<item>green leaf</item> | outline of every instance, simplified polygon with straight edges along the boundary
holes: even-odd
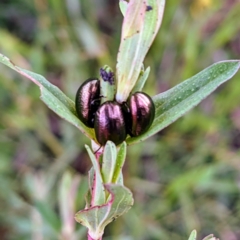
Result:
[[[122,14],[123,14],[124,17],[125,15],[127,10],[128,4],[128,2],[124,0],[120,0],[119,2],[119,6]]]
[[[13,64],[8,58],[1,54],[0,55],[0,62],[4,64],[30,80],[33,82],[40,88],[41,94],[40,98],[48,107],[61,117],[69,122],[75,126],[87,136],[91,139],[96,140],[95,135],[93,129],[87,128],[78,118],[76,114],[74,102],[70,99],[58,88],[45,79],[44,77],[40,75],[21,68]]]
[[[112,181],[113,176],[116,164],[117,152],[117,151],[116,147],[114,143],[108,140],[104,148],[102,165],[101,170],[104,184],[105,183],[111,183]]]
[[[93,186],[94,178],[94,170],[95,169],[91,168],[88,173],[89,187],[89,189],[86,195],[85,194],[85,199],[86,203],[85,208],[90,208],[92,205],[92,191],[91,186]]]
[[[105,228],[108,224],[129,210],[133,204],[132,194],[129,189],[121,185],[115,184],[106,184],[105,187],[109,193],[110,193],[111,197],[108,203],[100,206],[97,206],[79,211],[75,216],[76,221],[87,227],[89,231],[88,232],[92,239],[101,239]]]
[[[190,236],[188,240],[196,240],[197,238],[197,234],[196,230],[193,230],[190,235]]]
[[[102,176],[104,183],[115,183],[123,185],[122,173],[122,169],[126,158],[126,142],[123,142],[120,146],[118,152],[116,147],[114,143],[110,141],[108,141],[104,148],[102,166],[101,168]]]
[[[148,131],[142,135],[134,138],[129,138],[126,140],[128,144],[134,144],[138,142],[142,141],[155,134],[169,125],[175,121],[186,113],[198,104],[218,87],[225,82],[235,75],[238,70],[240,66],[240,60],[232,60],[230,61],[222,61],[214,64],[192,77],[169,90],[163,93],[157,95],[152,98],[154,102],[156,110],[154,122]]]
[[[112,183],[117,183],[123,185],[122,169],[126,158],[127,146],[126,142],[123,142],[120,146],[117,157],[116,164],[112,180]]]
[[[100,166],[98,161],[95,156],[92,152],[89,146],[85,145],[85,149],[86,148],[93,165],[93,168],[89,170],[90,178],[90,182],[89,186],[91,187],[91,206],[95,206],[104,204],[105,202],[106,197],[105,196],[105,190],[104,188],[102,176],[100,170]]]
[[[101,104],[102,104],[107,101],[113,101],[115,96],[116,90],[116,83],[114,78],[114,74],[111,68],[107,65],[105,65],[105,66],[101,68],[100,73],[100,88]],[[112,83],[111,80],[106,80],[106,75],[107,73],[109,79],[109,76],[112,76]],[[105,74],[101,73],[104,72]]]
[[[165,0],[131,0],[128,4],[127,10],[125,14],[122,28],[121,41],[119,50],[117,58],[116,74],[117,80],[117,87],[116,100],[121,103],[121,102],[126,101],[135,84],[138,79],[144,59],[156,35],[161,24],[165,4]]]
[[[138,91],[142,91],[143,87],[144,87],[145,83],[148,78],[150,71],[150,67],[147,68],[147,69],[140,72],[139,78],[136,83],[136,84],[131,92],[131,94],[129,95],[131,95],[136,92]]]

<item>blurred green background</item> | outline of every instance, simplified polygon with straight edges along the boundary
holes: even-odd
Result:
[[[240,72],[235,77],[212,94],[197,107],[175,123],[143,143],[129,147],[124,171],[125,185],[133,191],[135,200],[134,206],[129,212],[107,227],[104,240],[159,240],[186,240],[193,229],[197,229],[199,239],[211,233],[223,240],[240,240]],[[84,197],[88,186],[87,173],[91,166],[84,145],[91,142],[71,125],[54,114],[39,100],[39,90],[33,83],[0,64],[0,240],[58,240],[73,240],[86,239],[86,229],[74,221],[73,216],[79,210],[84,208]],[[73,0],[56,1],[52,0],[0,0],[0,52],[8,57],[17,65],[43,75],[73,99],[80,84],[89,77],[98,76],[99,68],[106,64],[115,68],[121,30],[122,17],[119,10],[117,0],[91,0],[87,1]],[[187,0],[181,1],[167,0],[162,27],[145,61],[145,66],[151,66],[151,73],[144,91],[152,95],[165,91],[217,61],[240,58],[240,0]]]

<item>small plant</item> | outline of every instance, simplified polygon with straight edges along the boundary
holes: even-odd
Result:
[[[121,0],[119,4],[124,17],[122,28],[121,42],[117,59],[116,72],[106,65],[100,69],[100,76],[86,81],[77,92],[75,103],[60,90],[40,75],[23,69],[12,63],[7,57],[0,55],[1,62],[32,81],[40,88],[42,101],[51,109],[61,117],[75,126],[92,141],[92,149],[86,145],[86,149],[92,162],[93,166],[89,172],[89,189],[86,199],[86,208],[78,212],[75,217],[76,221],[88,228],[88,240],[98,240],[102,239],[105,227],[111,222],[129,210],[133,204],[132,192],[124,186],[122,170],[126,156],[127,145],[137,144],[160,131],[175,121],[198,104],[219,86],[231,78],[238,70],[240,66],[240,60],[223,61],[214,64],[192,77],[165,92],[157,94],[151,98],[142,90],[150,72],[150,68],[143,68],[144,59],[160,27],[164,10],[165,0],[132,0],[128,2]],[[196,231],[193,231],[189,240],[196,240]],[[215,240],[211,235],[204,239]]]

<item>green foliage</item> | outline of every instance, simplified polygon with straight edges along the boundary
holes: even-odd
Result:
[[[0,62],[6,65],[16,71],[20,74],[26,77],[36,84],[40,89],[41,93],[41,98],[44,103],[52,110],[59,115],[59,116],[68,121],[78,128],[85,134],[90,138],[95,139],[94,137],[94,133],[92,129],[86,127],[78,118],[76,114],[75,106],[74,102],[70,99],[58,88],[45,79],[44,77],[40,75],[26,70],[16,66],[6,57],[1,54],[0,55]]]
[[[202,71],[196,75],[185,81],[179,84],[166,92],[157,95],[153,98],[156,109],[155,118],[153,123],[150,129],[144,134],[138,137],[127,140],[128,143],[135,143],[141,141],[146,138],[155,134],[176,120],[198,104],[220,85],[231,78],[239,69],[240,65],[240,61],[230,61],[220,62],[213,65]]]
[[[151,128],[144,134],[134,138],[127,139],[127,143],[137,143],[155,134],[176,120],[198,104],[218,87],[223,83],[230,79],[238,70],[240,65],[240,61],[234,60],[230,61],[225,61],[214,64],[201,72],[166,92],[158,94],[153,98],[156,109],[155,118]],[[61,117],[74,125],[82,131],[88,137],[96,141],[94,131],[86,126],[77,118],[74,103],[58,88],[50,83],[42,76],[28,71],[16,66],[6,57],[0,54],[0,62],[6,65],[29,79],[37,85],[38,85],[41,91],[41,98],[47,106]],[[141,76],[139,80],[140,82],[142,80]],[[107,87],[107,91],[109,91]]]
[[[125,12],[124,17],[123,25],[122,26],[121,41],[117,58],[116,74],[118,78],[117,87],[116,99],[119,103],[126,101],[129,95],[136,83],[138,79],[141,70],[142,64],[149,49],[158,31],[161,24],[165,5],[165,0],[157,0],[159,1],[152,0],[144,1],[132,0],[129,5],[128,11]],[[146,12],[147,5],[151,6],[151,10]]]
[[[188,240],[196,240],[197,236],[197,234],[196,230],[193,230]]]
[[[133,191],[136,204],[126,215],[108,226],[105,239],[167,239],[186,240],[193,229],[197,229],[199,240],[211,233],[223,240],[232,236],[238,239],[240,213],[238,177],[240,172],[239,165],[239,107],[240,97],[239,72],[233,79],[225,84],[184,117],[158,134],[143,143],[129,147],[124,169],[125,185]],[[58,239],[60,237],[68,239],[84,239],[86,231],[59,213],[64,210],[58,195],[62,182],[63,173],[71,173],[72,184],[77,190],[74,195],[69,189],[69,194],[72,204],[68,212],[73,219],[75,212],[84,207],[84,196],[87,190],[87,172],[89,168],[89,160],[84,147],[87,138],[72,126],[54,115],[38,100],[39,92],[37,87],[0,65],[0,105],[1,109],[0,128],[0,230],[2,239],[12,240],[38,238]],[[17,65],[40,73],[57,86],[73,100],[77,88],[88,77],[98,75],[98,69],[107,63],[114,68],[119,42],[121,15],[115,2],[108,5],[107,1],[91,1],[77,1],[71,1],[71,6],[62,1],[47,1],[45,6],[38,1],[0,3],[0,50]],[[227,59],[239,59],[239,15],[240,6],[238,1],[227,2],[221,1],[195,1],[181,2],[170,0],[166,2],[166,8],[161,29],[145,61],[145,66],[151,66],[151,72],[144,91],[153,96],[171,88],[215,62]],[[43,198],[45,203],[59,218],[61,230],[56,233],[38,208],[36,198]],[[13,13],[20,17],[14,22],[10,21]],[[27,30],[27,34],[23,34],[29,21],[33,24]],[[79,178],[78,184],[73,180]],[[16,26],[17,31],[10,26]]]
[[[120,216],[127,212],[133,206],[133,199],[131,191],[125,187],[124,188],[122,177],[122,170],[126,155],[126,142],[122,143],[118,152],[114,143],[108,141],[104,149],[103,155],[101,157],[101,164],[99,164],[94,154],[88,146],[86,146],[87,150],[92,162],[93,166],[89,172],[90,188],[88,195],[89,199],[87,201],[87,208],[78,212],[75,216],[76,221],[87,227],[89,236],[93,239],[101,239],[106,226]]]
[[[75,219],[80,223],[85,226],[89,229],[89,235],[94,239],[100,239],[103,233],[106,226],[120,216],[126,212],[132,207],[133,201],[132,194],[129,189],[121,185],[117,184],[106,184],[105,187],[108,192],[109,192],[111,197],[108,203],[100,206],[95,206],[91,208],[82,210],[77,213]]]

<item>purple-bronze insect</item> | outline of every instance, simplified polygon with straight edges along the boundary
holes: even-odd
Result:
[[[109,139],[117,145],[123,142],[126,138],[128,133],[132,137],[138,136],[146,132],[150,127],[154,119],[155,113],[155,106],[150,96],[142,92],[136,92],[129,97],[128,101],[120,105],[117,101],[107,101],[101,105],[100,86],[100,80],[92,78],[85,81],[79,88],[77,92],[75,101],[77,114],[80,120],[88,127],[94,128],[97,140],[101,146],[104,146]]]
[[[112,141],[113,142],[117,145],[123,142],[126,138],[127,134],[126,130],[126,126],[123,113],[122,108],[119,103],[118,103],[114,101],[108,101],[104,103],[98,108],[98,109],[95,116],[95,122],[94,127],[97,140],[98,141],[100,145],[104,146],[108,140]]]
[[[155,113],[155,107],[153,102],[150,96],[149,97],[146,93],[140,92],[136,92],[132,95],[131,95],[127,103],[128,104],[123,105],[125,120],[127,128],[127,131],[130,136],[135,137],[140,135],[147,131],[150,127],[154,119]]]
[[[87,127],[93,128],[94,126],[94,120],[95,114],[100,105],[100,99],[101,101],[100,94],[100,82],[98,79],[92,78],[87,80],[79,87],[79,88],[76,94],[75,102],[76,106],[76,111],[79,118]]]

